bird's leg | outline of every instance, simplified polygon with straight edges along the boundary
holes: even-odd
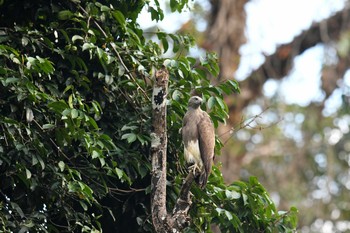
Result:
[[[199,173],[200,170],[197,164],[195,163],[193,164],[192,165],[188,167],[189,171],[193,173],[194,177],[196,177],[196,173],[197,169]]]

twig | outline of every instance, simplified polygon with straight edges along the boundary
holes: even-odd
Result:
[[[238,125],[238,127],[233,127],[229,130],[219,135],[219,137],[221,137],[229,133],[231,135],[233,134],[233,132],[237,132],[245,128],[249,128],[257,130],[262,130],[273,126],[279,123],[281,121],[278,121],[268,126],[264,127],[258,126],[260,127],[252,127],[251,125],[257,118],[261,118],[262,114],[268,110],[270,108],[268,107],[265,109],[260,113],[246,120],[246,122],[242,119]],[[224,146],[231,138],[231,136],[223,143]]]

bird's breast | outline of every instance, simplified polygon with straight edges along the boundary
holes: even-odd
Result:
[[[192,141],[194,140],[192,140],[188,142],[184,149],[184,156],[187,163],[193,163],[197,164],[198,167],[201,168],[203,167],[203,163],[201,158],[199,146],[198,140]]]

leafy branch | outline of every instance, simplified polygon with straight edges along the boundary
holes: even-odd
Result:
[[[150,100],[147,94],[143,89],[138,83],[133,75],[128,68],[124,62],[117,49],[117,45],[112,41],[109,42],[109,43],[112,49],[117,56],[124,69],[125,69],[132,79],[137,86],[139,90],[141,90],[142,93],[146,99]],[[95,25],[101,32],[104,35],[105,39],[109,39],[110,38],[96,19],[89,15],[89,14],[81,5],[77,3],[73,0],[70,0],[74,3],[77,4],[78,8],[93,21]],[[125,20],[124,18],[124,22],[125,24]],[[118,21],[121,22],[121,20]]]

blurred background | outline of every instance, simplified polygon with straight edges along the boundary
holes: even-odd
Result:
[[[350,61],[349,57],[350,45],[350,13],[349,2],[345,0],[213,0],[190,1],[187,12],[180,14],[167,12],[164,21],[158,24],[152,21],[146,11],[138,20],[141,26],[150,32],[161,29],[169,32],[191,34],[199,45],[192,49],[190,56],[199,57],[207,51],[215,51],[218,55],[221,71],[220,77],[213,78],[213,85],[227,79],[233,79],[240,82],[241,94],[233,96],[226,96],[226,102],[230,110],[230,115],[226,125],[221,125],[218,130],[218,134],[225,146],[216,162],[222,164],[221,168],[227,184],[239,179],[244,180],[255,175],[266,188],[280,210],[288,210],[291,205],[299,208],[299,231],[303,233],[312,232],[350,232],[350,134],[349,130],[350,118]],[[166,1],[160,1],[167,9]]]

